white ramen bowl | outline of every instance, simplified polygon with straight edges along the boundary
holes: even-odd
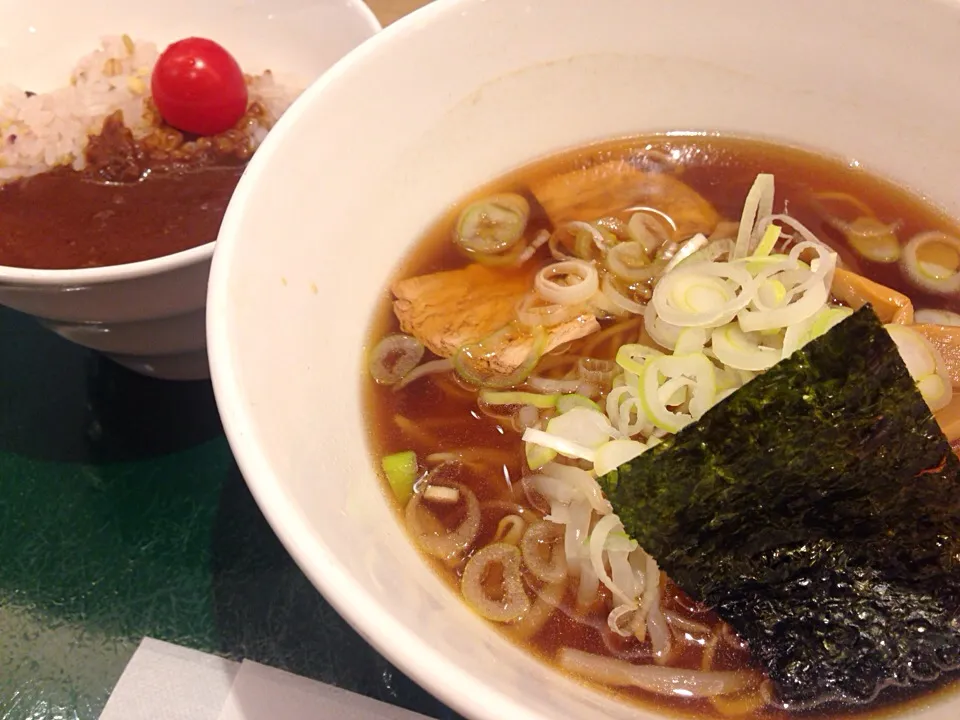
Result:
[[[63,2],[59,0],[0,0],[0,79],[37,93],[63,86],[78,60],[98,47],[102,36],[126,33],[135,38],[154,42],[161,48],[175,40],[193,35],[211,37],[230,49],[246,72],[260,72],[268,68],[301,87],[318,77],[339,58],[379,30],[377,19],[361,0],[221,0],[101,0],[95,4]],[[215,237],[207,244],[156,259],[103,268],[68,270],[35,270],[0,266],[0,304],[31,314],[63,337],[98,351],[143,374],[170,379],[194,379],[208,376],[204,322],[206,287]]]
[[[798,3],[740,0],[440,0],[381,32],[325,75],[284,118],[250,166],[229,207],[215,253],[208,302],[208,335],[215,392],[230,443],[255,497],[292,556],[329,601],[381,652],[443,701],[476,720],[646,720],[663,717],[657,709],[629,704],[579,684],[515,646],[469,610],[416,552],[383,494],[368,450],[360,390],[363,348],[370,319],[399,260],[443,211],[475,187],[549,153],[606,138],[650,131],[707,130],[773,138],[843,156],[920,193],[960,217],[955,178],[959,154],[960,68],[960,3],[929,0],[814,0]],[[898,710],[899,719],[952,720],[960,716],[960,695],[947,691]]]

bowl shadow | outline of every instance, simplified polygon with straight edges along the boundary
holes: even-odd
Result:
[[[442,720],[462,720],[459,716],[430,695],[375,651],[325,600],[300,570],[281,544],[257,506],[235,464],[228,472],[222,487],[220,505],[214,525],[212,545],[213,606],[220,654],[237,659],[248,659],[295,673]]]
[[[210,381],[172,382],[144,377],[122,367],[95,352],[70,343],[39,325],[32,317],[0,307],[0,374],[15,381],[0,384],[0,451],[36,460],[95,464],[149,459],[191,448],[223,434]]]

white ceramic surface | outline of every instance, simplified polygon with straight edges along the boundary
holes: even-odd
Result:
[[[359,0],[163,0],[99,0],[95,4],[42,0],[0,0],[0,79],[37,92],[63,86],[78,59],[98,47],[101,36],[125,33],[163,46],[179,38],[195,35],[212,37],[231,50],[246,72],[258,72],[270,68],[302,87],[320,75],[338,59],[380,29],[371,11]],[[170,380],[208,377],[204,322],[206,286],[215,237],[209,244],[155,260],[105,268],[74,270],[27,270],[0,266],[0,303],[33,315],[65,338],[100,351],[138,372]]]
[[[371,312],[400,257],[445,208],[474,187],[534,158],[589,141],[644,131],[713,130],[770,137],[839,154],[924,193],[955,215],[960,215],[955,183],[960,141],[955,125],[960,113],[960,4],[933,0],[814,0],[798,3],[739,0],[440,0],[380,33],[330,71],[287,116],[249,167],[228,210],[216,250],[208,300],[208,334],[214,386],[229,440],[251,489],[280,538],[313,582],[356,628],[404,671],[470,718],[481,720],[651,719],[660,716],[580,686],[516,648],[467,610],[415,552],[382,495],[367,451],[359,390],[362,349]],[[960,697],[954,691],[898,713],[909,720],[954,720],[960,716]]]

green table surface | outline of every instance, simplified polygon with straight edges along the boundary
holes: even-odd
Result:
[[[174,383],[145,379],[53,335],[25,316],[0,308],[0,720],[96,719],[142,637],[149,636],[238,660],[249,659],[323,681],[438,718],[457,717],[381,657],[338,616],[293,563],[258,510],[234,462],[220,425],[210,382]]]

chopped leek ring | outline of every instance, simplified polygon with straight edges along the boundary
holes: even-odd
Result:
[[[738,370],[761,371],[770,368],[780,360],[782,353],[777,349],[760,345],[758,337],[751,333],[744,333],[735,321],[714,330],[711,336],[712,347],[717,359],[729,367]]]
[[[842,224],[842,231],[851,247],[862,256],[875,262],[886,263],[893,263],[900,259],[901,253],[901,246],[896,234],[896,225],[888,225],[883,223],[875,217],[861,216],[849,223]]]
[[[716,386],[715,367],[703,353],[693,353],[688,355],[655,357],[646,362],[640,380],[640,398],[643,410],[656,427],[671,433],[675,433],[694,420],[702,416],[716,401]],[[691,381],[692,390],[688,404],[689,412],[676,412],[669,410],[660,397],[659,390],[667,381],[681,377]]]
[[[482,390],[479,395],[480,400],[489,405],[529,405],[541,409],[548,409],[556,407],[560,394],[545,394],[515,391],[502,391]]]
[[[582,407],[575,407],[566,412],[552,418],[547,422],[546,432],[552,435],[558,436],[593,450],[609,440],[615,431],[607,416],[598,409],[590,409]]]
[[[661,278],[654,291],[651,302],[660,318],[674,325],[684,327],[713,327],[728,323],[751,302],[756,292],[756,280],[742,265],[731,263],[701,263],[690,266],[683,266]]]
[[[390,486],[398,500],[405,505],[413,495],[413,486],[418,474],[418,463],[416,453],[412,451],[403,451],[385,456],[381,460],[381,466]]]
[[[781,234],[781,228],[771,222],[767,227],[757,247],[753,253],[754,258],[769,256]]]
[[[674,353],[679,355],[693,353],[700,353],[704,348],[708,339],[708,333],[704,328],[696,327],[682,329],[677,338],[674,349]]]
[[[596,454],[594,450],[553,434],[532,428],[527,428],[522,437],[525,442],[536,444],[554,451],[567,457],[585,460],[592,463]]]
[[[960,314],[951,311],[938,309],[921,309],[915,311],[914,316],[915,323],[920,324],[935,324],[947,326],[960,326]]]
[[[620,347],[616,356],[616,364],[626,371],[638,376],[643,372],[643,364],[650,358],[662,356],[664,354],[658,350],[642,344],[627,344]]]
[[[600,406],[590,398],[580,394],[565,394],[558,397],[556,404],[556,408],[560,413],[564,413],[576,407],[586,408],[600,412],[601,410]]]
[[[775,192],[774,178],[772,174],[760,173],[756,178],[746,198],[742,213],[736,242],[733,253],[733,259],[746,258],[750,253],[750,242],[754,234],[757,223],[767,220],[773,212],[773,200]]]
[[[530,213],[529,203],[522,196],[511,193],[504,193],[485,198],[469,204],[461,213],[457,222],[454,240],[464,250],[471,254],[492,255],[504,252],[514,247],[523,236]]]
[[[647,444],[634,440],[618,440],[609,441],[597,449],[594,464],[594,470],[597,476],[603,475],[634,459],[649,449]]]
[[[887,324],[885,328],[895,344],[910,374],[931,410],[935,412],[948,404],[952,397],[952,388],[944,361],[938,350],[921,334],[908,326],[897,324]]]
[[[948,263],[960,257],[960,239],[938,231],[922,232],[913,237],[903,249],[901,265],[913,281],[922,288],[940,294],[950,294],[960,291],[960,271],[935,260],[941,260]],[[921,261],[920,250],[928,245],[940,250],[936,258],[928,257]]]
[[[525,442],[525,456],[528,466],[532,470],[536,470],[551,462],[556,458],[558,454],[556,450],[531,442]]]

